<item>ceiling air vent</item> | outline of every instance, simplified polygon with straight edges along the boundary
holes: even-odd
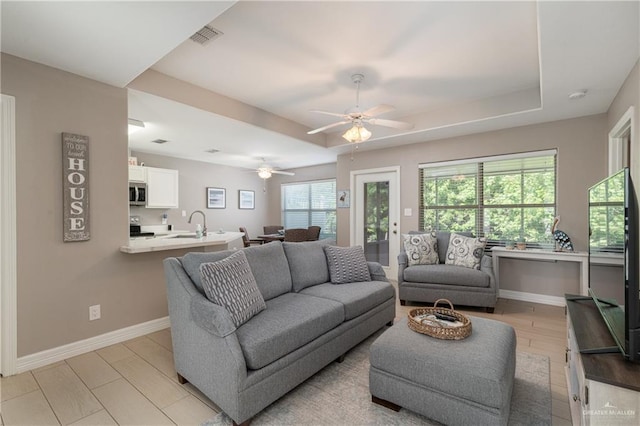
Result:
[[[204,45],[213,39],[218,37],[222,35],[222,32],[211,27],[207,25],[198,31],[189,38],[198,44]]]
[[[167,143],[169,141],[162,139],[151,140],[152,143],[161,144]]]
[[[220,152],[220,150],[216,149],[211,149],[204,151],[208,153],[214,154],[218,152]]]

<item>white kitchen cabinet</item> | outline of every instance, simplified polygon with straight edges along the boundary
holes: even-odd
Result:
[[[129,182],[134,182],[138,183],[143,182],[141,183],[146,183],[146,170],[147,168],[143,166],[139,166],[129,165]]]
[[[146,171],[147,193],[147,208],[178,208],[179,204],[179,176],[177,170],[165,169],[150,167],[145,167]]]

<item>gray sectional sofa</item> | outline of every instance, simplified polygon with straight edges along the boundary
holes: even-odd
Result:
[[[447,299],[455,305],[485,307],[488,312],[493,313],[498,296],[498,290],[490,256],[484,255],[481,260],[480,270],[459,266],[445,264],[445,260],[451,233],[439,230],[436,234],[437,240],[437,247],[440,263],[432,265],[417,265],[409,266],[408,257],[402,245],[398,260],[398,295],[401,304],[405,305],[407,301],[428,302],[432,303],[439,299]],[[417,231],[412,231],[408,234],[421,234]],[[458,233],[470,237],[471,233]]]
[[[180,380],[190,382],[214,402],[237,424],[246,422],[259,412],[382,327],[393,322],[395,315],[395,289],[387,280],[380,265],[372,262],[367,263],[372,281],[332,284],[324,246],[330,244],[325,240],[300,243],[272,243],[243,249],[260,291],[266,303],[266,308],[237,328],[226,309],[209,301],[204,295],[199,266],[204,262],[214,262],[230,256],[234,251],[186,254],[181,258],[168,258],[164,261],[175,365]]]

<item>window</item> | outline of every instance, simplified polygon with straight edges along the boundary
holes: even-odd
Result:
[[[420,165],[420,228],[428,230],[472,231],[476,235],[488,237],[489,245],[524,237],[529,245],[550,246],[554,243],[551,231],[556,209],[556,150],[438,163]]]
[[[310,226],[321,226],[321,231],[320,238],[336,238],[336,181],[334,180],[303,182],[291,184],[285,184],[281,186],[282,196],[282,213],[283,223],[285,228],[306,228]]]

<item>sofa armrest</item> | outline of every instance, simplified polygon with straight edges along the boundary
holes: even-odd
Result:
[[[490,276],[490,287],[495,289],[496,285],[497,285],[493,268],[493,264],[492,257],[487,255],[484,255],[481,260],[480,270],[486,273]]]
[[[404,271],[408,265],[408,256],[405,252],[401,252],[398,256],[398,284],[399,284],[404,281]]]
[[[381,264],[377,262],[367,262],[372,281],[379,281],[388,282],[388,280]]]
[[[236,328],[232,320],[228,311],[223,307],[213,303],[198,293],[191,297],[191,312],[193,320],[198,326],[219,337],[225,337],[235,332]]]

